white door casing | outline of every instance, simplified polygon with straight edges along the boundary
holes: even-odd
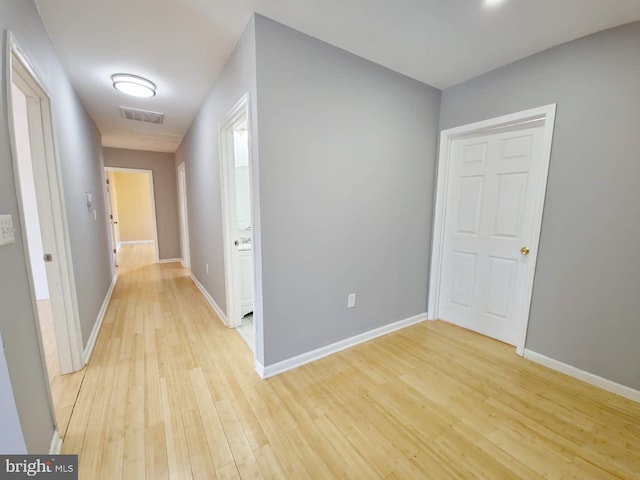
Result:
[[[523,353],[536,263],[555,112],[555,104],[442,132],[439,164],[429,309],[429,318],[445,320],[516,346],[519,354]],[[520,253],[524,246],[529,252]]]
[[[252,310],[256,295],[254,278],[255,274],[254,237],[253,232],[254,218],[253,203],[255,184],[253,178],[253,168],[250,145],[251,134],[250,130],[249,97],[246,93],[229,112],[221,124],[219,133],[220,145],[220,177],[222,204],[226,294],[227,314],[227,326],[233,328],[241,326],[242,316]],[[238,219],[238,192],[236,188],[236,156],[239,151],[238,136],[233,133],[246,128],[247,132],[242,141],[247,143],[243,147],[247,168],[242,173],[249,182],[249,188],[243,188],[243,193],[249,196],[250,225],[246,225],[247,219]]]
[[[190,251],[189,242],[188,219],[188,213],[186,189],[186,170],[185,163],[181,163],[178,168],[178,190],[180,231],[181,253],[182,266],[187,269],[190,269]]]
[[[113,174],[111,171],[105,170],[106,177],[106,197],[109,219],[109,224],[112,252],[112,259],[114,268],[118,267],[117,260],[117,252],[120,241],[118,217],[117,200],[115,189],[115,183],[113,180]]]

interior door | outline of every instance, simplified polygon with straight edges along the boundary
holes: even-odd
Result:
[[[534,219],[539,182],[544,181],[541,168],[543,131],[541,127],[519,128],[489,135],[466,137],[454,140],[451,146],[451,162],[445,223],[442,279],[439,303],[439,318],[511,344],[516,345],[522,303],[531,299],[525,298],[525,279],[528,263],[531,259],[528,245],[539,232],[534,230]]]
[[[237,309],[241,317],[253,312],[253,260],[251,210],[251,199],[248,144],[248,133],[243,120],[233,132],[233,166],[230,170],[231,197],[233,197],[231,203],[232,212],[230,217],[234,234],[234,272]]]
[[[117,257],[117,249],[120,242],[120,237],[117,210],[117,203],[116,188],[112,171],[107,171],[107,197],[109,213],[110,232],[113,246],[112,254],[113,258],[112,258],[114,266],[118,268]]]

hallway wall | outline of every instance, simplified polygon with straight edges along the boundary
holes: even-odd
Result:
[[[5,455],[10,454],[25,454],[27,451],[17,409],[15,405],[14,395],[12,385],[10,379],[4,350],[1,346],[3,344],[1,335],[0,333],[0,425],[2,425],[0,432],[0,452]]]
[[[186,172],[191,264],[192,273],[208,292],[222,311],[226,313],[226,298],[223,245],[220,181],[220,167],[218,134],[220,125],[229,110],[248,92],[250,97],[251,125],[251,153],[253,160],[257,165],[257,146],[255,70],[255,42],[254,19],[247,26],[234,51],[176,152],[175,168],[184,162]],[[258,331],[256,346],[257,358],[262,358],[262,334]],[[254,236],[260,232],[254,224]],[[254,307],[256,314],[261,305],[257,304]],[[255,254],[258,259],[260,252],[256,248]],[[207,274],[206,267],[207,263],[210,269]],[[256,275],[260,278],[259,269]],[[255,222],[259,224],[259,217]]]
[[[257,281],[263,284],[264,316],[256,304],[256,342],[256,359],[265,366],[352,336],[426,312],[426,299],[433,188],[440,91],[257,15],[245,31],[222,74],[177,151],[175,164],[186,163],[192,266],[193,273],[222,310],[226,311],[219,166],[218,133],[223,117],[247,90],[251,97],[251,152],[261,212],[254,207],[256,240]],[[347,293],[358,293],[358,308],[346,310]],[[403,232],[401,247],[398,242],[398,232]]]
[[[256,39],[263,272],[265,367],[289,358],[395,322],[426,313],[429,260],[440,91],[258,15],[256,19]],[[357,293],[356,308],[347,309],[347,294]]]
[[[165,153],[104,147],[104,167],[114,167],[151,170],[153,174],[157,221],[159,253],[159,259],[175,259],[181,257],[180,244],[178,205],[177,192],[177,176],[175,168],[175,155],[171,153]]]
[[[3,32],[0,59],[4,70],[7,61],[5,29],[12,32],[32,63],[35,70],[51,95],[53,118],[65,196],[66,208],[83,341],[86,345],[111,281],[110,262],[107,235],[107,226],[102,191],[103,166],[99,132],[74,91],[57,57],[32,0],[3,0],[0,4],[0,28]],[[30,296],[30,287],[24,260],[23,235],[20,226],[9,135],[5,75],[0,77],[0,100],[2,107],[0,118],[0,214],[12,214],[17,243],[0,248],[0,301],[5,307],[0,319],[0,327],[7,364],[25,443],[30,453],[47,453],[54,429],[54,420],[46,385],[47,376],[41,356],[35,316]],[[93,206],[97,213],[97,221],[86,206],[85,192],[93,192]],[[1,428],[0,436],[7,433]]]

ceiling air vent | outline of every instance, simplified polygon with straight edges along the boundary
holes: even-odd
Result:
[[[164,117],[164,113],[155,112],[136,109],[125,107],[120,107],[121,114],[124,119],[145,122],[155,124],[163,124]]]

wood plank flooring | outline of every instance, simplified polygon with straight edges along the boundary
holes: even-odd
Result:
[[[50,299],[37,301],[38,314],[50,388],[58,429],[61,435],[65,435],[84,375],[85,369],[66,375],[60,375],[58,355]]]
[[[353,348],[263,382],[254,374],[252,354],[237,333],[224,327],[184,271],[177,264],[151,265],[153,259],[143,246],[126,246],[119,279],[64,439],[63,452],[80,454],[80,479],[251,479],[255,478],[326,479],[512,479],[640,479],[640,405],[595,388],[517,357],[511,347],[442,322],[422,323]]]

